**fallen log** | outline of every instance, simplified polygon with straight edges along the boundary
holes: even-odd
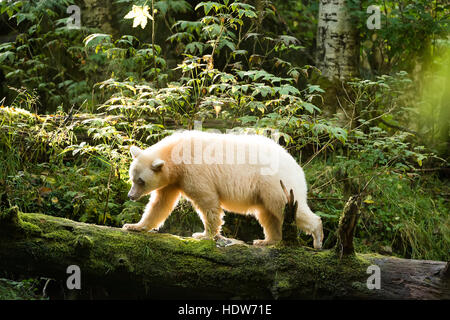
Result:
[[[356,254],[340,258],[334,249],[320,251],[300,246],[279,245],[271,247],[258,247],[247,245],[220,247],[213,241],[199,240],[158,233],[132,233],[120,229],[76,222],[66,219],[39,214],[21,213],[14,207],[0,213],[0,272],[17,277],[44,277],[54,279],[64,286],[68,277],[67,268],[72,264],[80,267],[82,297],[97,298],[91,288],[101,288],[108,298],[229,299],[234,298],[251,299],[450,299],[450,280],[444,274],[446,262],[409,260],[366,254]],[[372,264],[380,267],[381,288],[369,290],[367,283],[370,276],[367,271]]]

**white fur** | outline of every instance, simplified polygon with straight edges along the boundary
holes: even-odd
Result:
[[[303,170],[289,153],[272,140],[265,137],[253,135],[216,134],[197,131],[187,131],[170,135],[144,151],[134,146],[131,150],[134,159],[130,167],[130,177],[133,183],[129,196],[133,201],[151,192],[151,198],[139,223],[123,225],[126,230],[148,230],[160,227],[176,205],[181,194],[192,202],[204,224],[205,232],[193,235],[198,238],[213,238],[220,235],[223,213],[223,209],[242,214],[254,214],[264,229],[265,240],[256,240],[253,244],[266,245],[278,242],[282,236],[283,210],[287,200],[280,185],[280,179],[288,190],[292,189],[298,204],[296,219],[297,226],[308,234],[313,234],[315,248],[321,248],[323,236],[321,219],[310,210],[307,204],[307,187]],[[158,168],[151,168],[154,163],[163,164]]]

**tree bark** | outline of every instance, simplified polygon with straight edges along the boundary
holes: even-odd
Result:
[[[354,250],[353,239],[358,220],[360,214],[359,209],[361,200],[359,195],[352,195],[349,199],[345,205],[341,216],[339,222],[337,233],[337,240],[336,249],[339,256],[342,257],[348,255],[354,254]]]
[[[319,13],[317,37],[317,54],[316,59],[318,68],[322,71],[322,75],[333,81],[337,79],[344,80],[349,78],[358,74],[359,55],[357,35],[358,35],[356,27],[352,23],[349,12],[346,5],[346,0],[321,0],[319,6]]]
[[[112,0],[83,0],[82,21],[84,26],[86,26],[100,29],[103,33],[113,34],[116,32],[112,25],[113,16],[112,13]]]
[[[283,183],[280,179],[280,183],[287,200],[287,202],[284,209],[283,216],[284,217],[282,229],[282,239],[284,244],[293,245],[298,245],[299,243],[297,233],[298,235],[298,231],[296,223],[296,215],[298,206],[298,202],[294,198],[293,190],[291,188],[289,193]]]
[[[82,223],[41,214],[28,214],[18,212],[17,206],[0,213],[0,270],[9,275],[26,277],[37,276],[55,279],[64,287],[69,276],[66,272],[69,265],[79,265],[81,272],[81,292],[87,292],[84,297],[97,298],[92,293],[92,288],[102,288],[108,298],[227,299],[231,298],[254,299],[335,299],[450,299],[450,281],[444,275],[445,262],[410,260],[363,254],[356,254],[340,259],[334,250],[319,251],[305,247],[281,245],[270,247],[260,247],[241,245],[218,247],[214,241],[198,240],[157,233],[131,233],[120,229]],[[369,275],[366,268],[371,265],[378,265],[381,270],[381,288],[369,290],[366,285]]]

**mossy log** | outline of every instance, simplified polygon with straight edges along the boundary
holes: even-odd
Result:
[[[43,277],[55,279],[64,287],[69,276],[66,272],[68,265],[78,265],[81,271],[81,293],[96,287],[108,293],[102,297],[116,298],[225,299],[237,298],[248,299],[372,299],[450,299],[450,283],[443,273],[446,262],[407,260],[373,255],[357,254],[339,258],[334,249],[320,251],[296,245],[290,246],[282,244],[271,247],[258,247],[247,245],[220,247],[213,241],[199,240],[158,233],[133,233],[116,228],[87,224],[41,214],[21,213],[15,207],[0,213],[0,272],[15,277]],[[369,276],[366,269],[371,265],[378,265],[381,270],[381,289],[368,290],[366,283]],[[83,297],[96,298],[91,292]]]

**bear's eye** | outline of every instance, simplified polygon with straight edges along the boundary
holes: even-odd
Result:
[[[139,179],[138,177],[137,184],[142,186],[145,185],[144,179],[143,181],[140,177]]]

